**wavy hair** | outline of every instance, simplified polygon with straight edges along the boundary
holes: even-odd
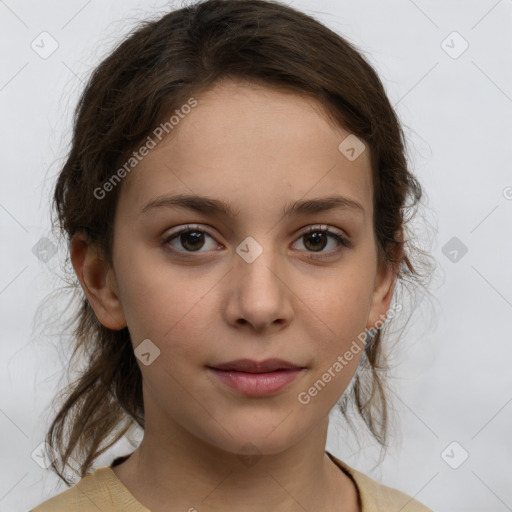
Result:
[[[272,0],[205,0],[167,13],[157,19],[142,21],[93,71],[80,97],[74,116],[71,146],[57,179],[53,197],[54,225],[68,243],[77,232],[85,232],[108,262],[112,263],[113,220],[120,187],[116,187],[99,201],[95,193],[165,119],[191,97],[211,88],[219,81],[231,79],[278,88],[314,98],[323,105],[329,118],[364,141],[370,150],[374,196],[374,232],[379,262],[393,263],[400,254],[397,283],[423,285],[425,276],[415,267],[425,263],[427,255],[406,238],[407,209],[416,207],[422,196],[422,186],[408,169],[403,131],[378,75],[362,54],[349,42],[309,15]],[[51,467],[66,484],[71,484],[63,473],[72,460],[78,461],[80,477],[86,476],[95,460],[126,434],[132,424],[144,428],[144,410],[141,375],[127,327],[115,332],[99,323],[74,274],[70,281],[74,293],[73,348],[69,369],[79,359],[83,367],[79,375],[58,395],[59,407],[46,436],[46,441],[58,456]],[[378,330],[367,345],[355,376],[340,402],[342,413],[352,403],[377,441],[384,447],[388,428],[388,410],[385,381],[387,365],[382,330]],[[68,253],[65,266],[71,267]]]

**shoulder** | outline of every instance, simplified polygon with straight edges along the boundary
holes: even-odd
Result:
[[[123,486],[109,467],[103,467],[98,469],[93,473],[83,478],[71,488],[66,490],[33,508],[30,512],[87,512],[91,510],[100,510],[104,512],[124,511],[129,512],[147,512],[147,510],[138,503],[134,499]]]
[[[329,453],[332,460],[343,470],[350,475],[356,484],[361,498],[362,512],[396,512],[400,511],[407,512],[433,512],[428,508],[412,497],[394,488],[388,487],[366,475],[350,467]]]

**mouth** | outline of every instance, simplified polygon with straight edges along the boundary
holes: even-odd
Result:
[[[216,380],[243,395],[257,397],[273,395],[286,387],[301,374],[305,372],[307,368],[279,359],[270,359],[260,362],[247,359],[242,359],[206,367]]]

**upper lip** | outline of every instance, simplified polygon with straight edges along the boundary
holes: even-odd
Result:
[[[238,371],[250,373],[266,373],[278,370],[297,370],[303,368],[287,361],[275,358],[273,359],[268,359],[260,362],[248,359],[239,359],[216,365],[209,367],[215,369],[229,371]]]

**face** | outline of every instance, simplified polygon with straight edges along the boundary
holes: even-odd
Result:
[[[138,360],[143,377],[146,430],[171,432],[179,430],[226,451],[237,454],[249,442],[263,454],[278,453],[305,437],[324,421],[349,384],[362,355],[360,336],[389,308],[394,280],[392,273],[377,266],[373,224],[371,167],[367,149],[354,160],[348,158],[337,147],[350,133],[329,123],[318,103],[297,95],[258,86],[224,82],[197,97],[198,103],[177,125],[170,136],[152,149],[123,182],[115,217],[113,263],[109,279],[119,301],[97,314],[104,325],[120,314],[128,327],[135,348],[145,340],[146,365]],[[236,360],[264,361],[278,358],[297,368],[255,373],[211,369]],[[200,211],[171,200],[181,194],[211,199]],[[348,199],[360,207],[331,203],[329,209],[314,201],[335,197]],[[205,207],[218,202],[229,205],[230,213]],[[351,360],[343,355],[353,347]]]

